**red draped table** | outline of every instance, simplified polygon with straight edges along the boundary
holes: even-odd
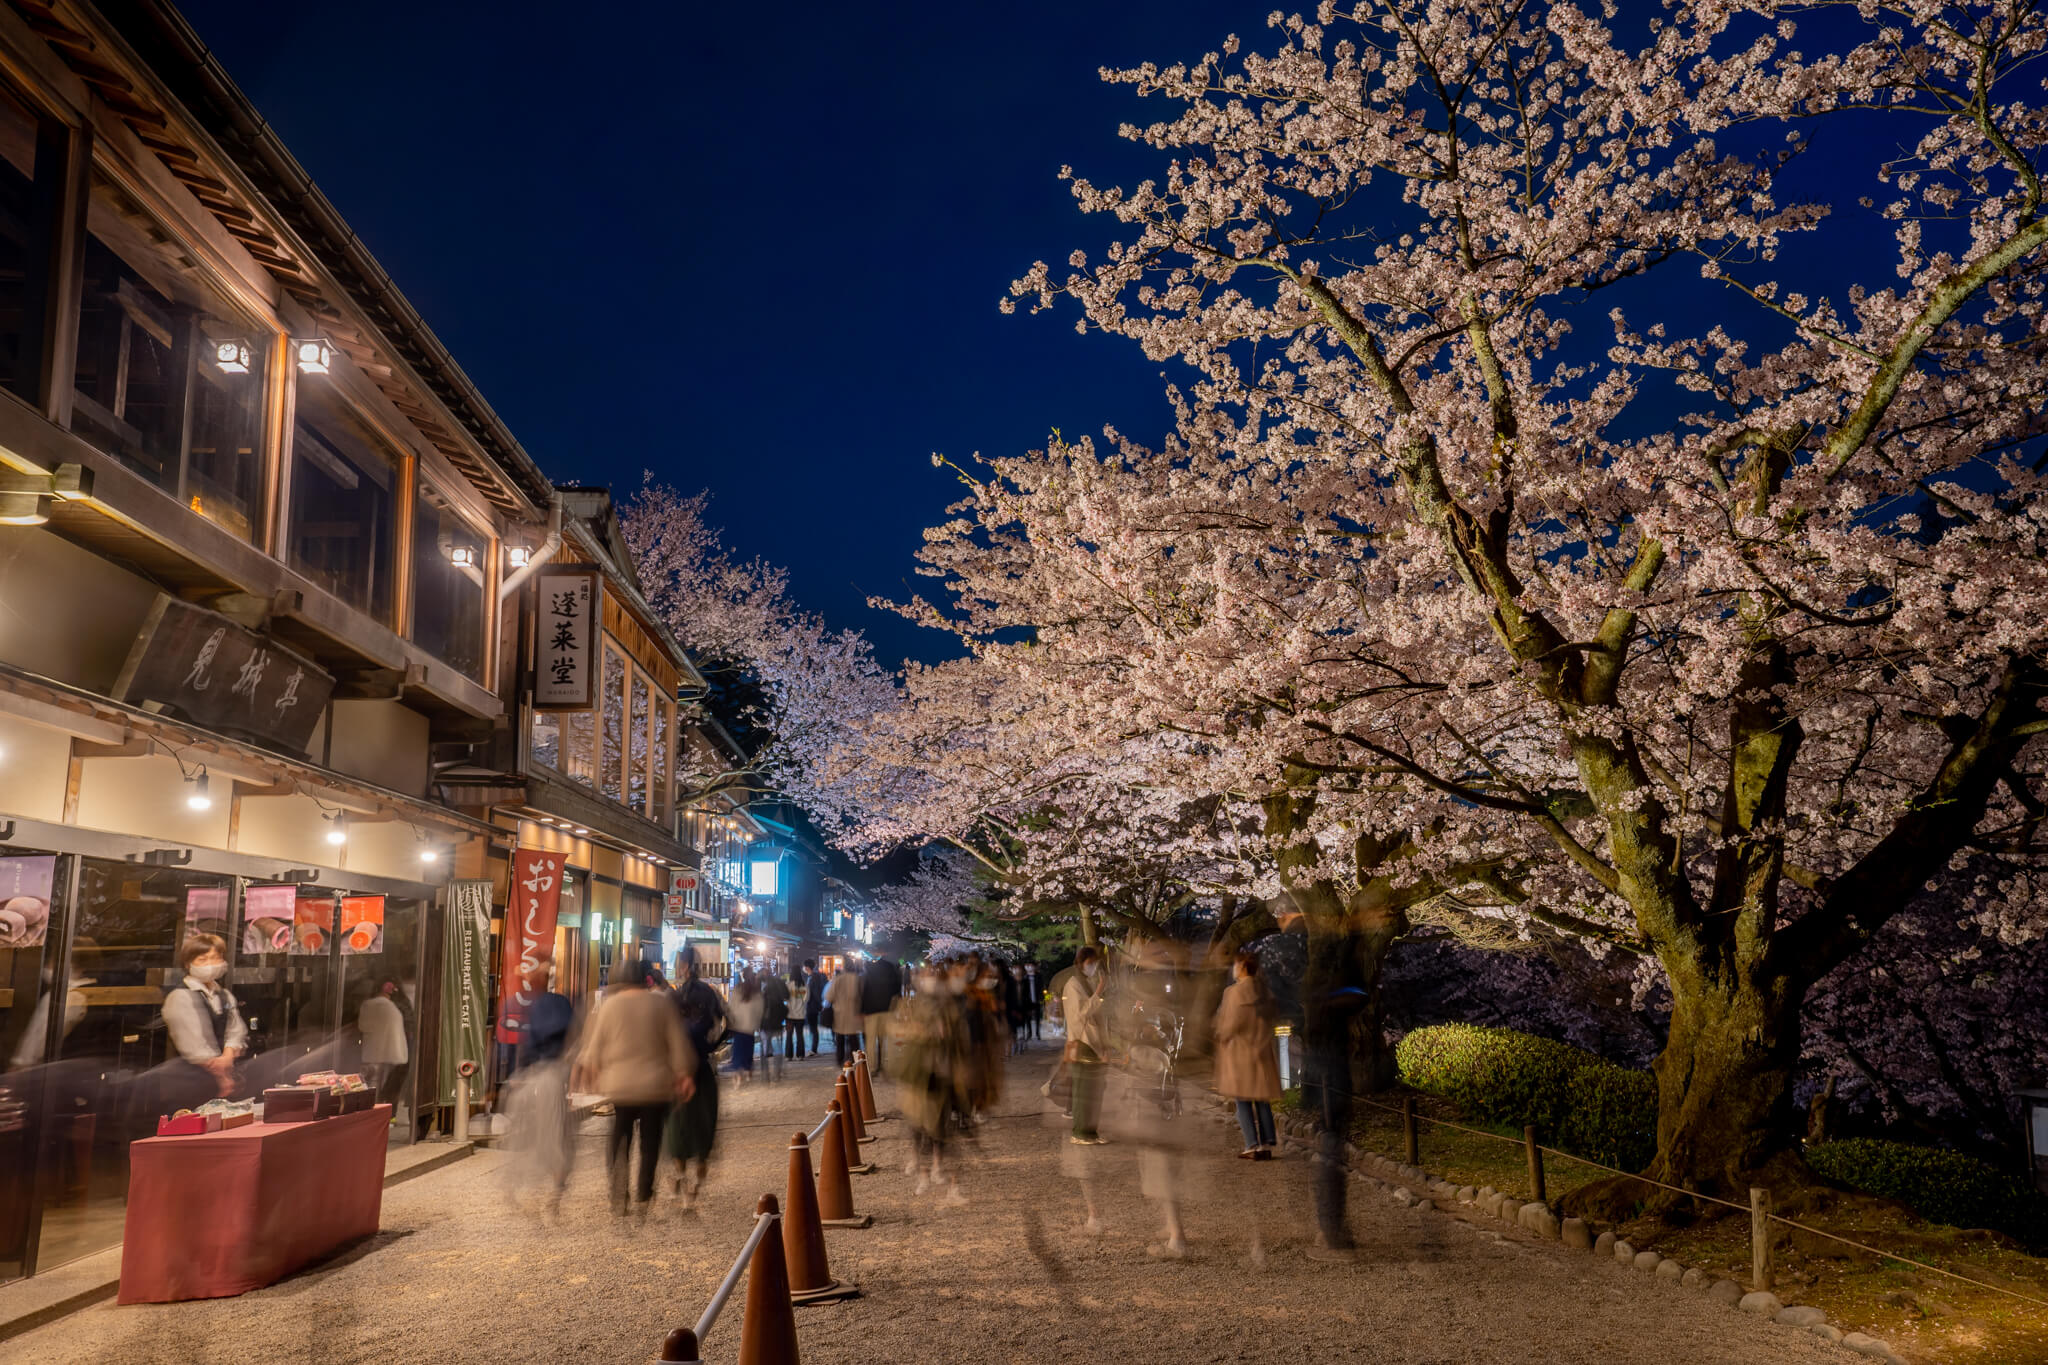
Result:
[[[356,1239],[375,1233],[379,1224],[391,1106],[380,1105],[368,1110],[305,1123],[253,1124],[213,1133],[136,1140],[130,1147],[131,1167],[118,1301],[123,1304],[234,1296],[272,1283]]]

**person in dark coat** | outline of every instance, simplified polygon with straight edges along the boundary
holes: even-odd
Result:
[[[810,1050],[814,1055],[820,1051],[820,1019],[825,1006],[829,980],[824,974],[816,969],[814,962],[807,960],[801,965],[807,981],[807,993],[805,1009],[805,1022],[808,1029]]]
[[[870,1063],[871,1077],[880,1078],[885,1073],[884,1052],[890,1020],[889,1014],[902,994],[902,975],[896,963],[886,958],[876,958],[861,976],[861,1009],[865,1034],[865,1047]]]
[[[786,1034],[790,1016],[790,994],[788,984],[779,973],[770,972],[761,979],[761,990],[764,1006],[761,1030],[765,1046],[765,1075],[772,1080],[775,1076],[775,1045],[778,1037]],[[786,1037],[782,1060],[788,1061],[789,1055]]]
[[[726,1005],[716,990],[703,980],[693,950],[684,950],[685,978],[672,995],[696,1059],[693,1093],[670,1110],[664,1136],[665,1154],[676,1159],[680,1167],[673,1188],[691,1207],[702,1186],[715,1140],[718,1121],[718,1093],[714,1053],[727,1028]]]

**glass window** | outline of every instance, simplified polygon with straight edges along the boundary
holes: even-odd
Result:
[[[672,703],[663,697],[657,700],[653,714],[653,734],[651,775],[652,793],[651,818],[667,827],[672,805],[669,748],[674,708]]]
[[[614,801],[623,800],[623,761],[626,750],[625,682],[627,670],[618,652],[607,642],[604,650],[602,754],[600,790],[605,797]]]
[[[630,712],[631,730],[627,787],[627,804],[638,812],[646,813],[648,809],[649,765],[651,742],[651,690],[645,675],[635,669],[631,675]]]
[[[37,115],[6,92],[0,90],[0,385],[34,402],[41,381],[35,361],[40,327],[31,323],[31,314],[39,312],[40,298],[34,282],[42,272],[30,266],[42,253],[37,238],[35,173],[38,130]]]
[[[96,176],[84,254],[84,278],[73,401],[73,430],[242,539],[252,538],[262,498],[263,385],[270,337],[220,305],[171,252],[159,230],[112,184]]]
[[[323,376],[308,376],[298,387],[293,439],[290,502],[289,559],[291,566],[350,605],[386,623],[391,620],[397,463],[384,444],[335,392]]]
[[[591,710],[566,713],[568,749],[564,756],[566,766],[560,769],[565,775],[587,786],[595,787],[596,781],[595,737],[597,713]]]
[[[415,642],[473,680],[482,678],[485,616],[485,571],[488,539],[455,513],[448,499],[424,479],[418,485],[414,520],[412,637]]]
[[[534,711],[531,720],[530,749],[532,761],[557,771],[562,771],[561,746],[562,717],[559,713]]]

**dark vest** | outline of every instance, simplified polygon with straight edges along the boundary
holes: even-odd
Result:
[[[188,993],[195,996],[200,1007],[200,1017],[211,1034],[211,1040],[215,1056],[224,1050],[224,1038],[229,1007],[226,1002],[226,992],[212,993],[201,988],[183,987]]]

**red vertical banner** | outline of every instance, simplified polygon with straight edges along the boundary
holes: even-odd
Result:
[[[521,1041],[527,1011],[537,991],[528,987],[528,976],[543,977],[538,989],[543,989],[546,970],[551,963],[562,876],[562,855],[541,850],[519,849],[514,852],[505,926],[505,968],[502,974],[496,1039],[509,1046]]]

